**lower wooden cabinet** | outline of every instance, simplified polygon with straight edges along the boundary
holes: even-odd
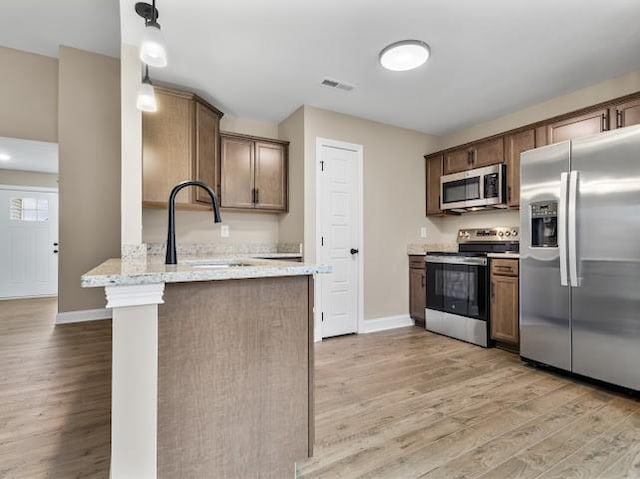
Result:
[[[425,260],[424,256],[416,255],[409,256],[409,301],[410,317],[415,320],[416,325],[424,327],[425,323],[426,293],[426,277]]]
[[[491,307],[490,311],[491,331],[491,338],[512,348],[517,348],[519,344],[519,291],[518,260],[510,259],[491,259]]]

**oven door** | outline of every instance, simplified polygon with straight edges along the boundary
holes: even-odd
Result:
[[[426,305],[427,309],[435,310],[486,321],[488,313],[488,284],[486,258],[452,258],[442,262],[426,257],[427,290]]]
[[[445,262],[441,262],[436,258],[426,257],[427,291],[425,318],[425,326],[426,330],[462,340],[485,347],[489,346],[488,297],[488,284],[486,258],[447,258]],[[484,264],[468,264],[467,259],[470,263],[476,261]]]

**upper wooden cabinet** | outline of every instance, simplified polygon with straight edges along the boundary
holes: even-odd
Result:
[[[610,110],[610,123],[611,129],[625,127],[640,124],[640,99],[620,103],[613,106]]]
[[[507,202],[509,206],[519,207],[520,191],[520,156],[522,152],[535,148],[535,129],[530,129],[524,131],[506,136],[504,144],[505,151],[507,183]]]
[[[279,212],[288,211],[288,142],[235,134],[226,132],[221,134],[221,205],[226,208],[259,210]]]
[[[503,137],[499,137],[477,143],[465,148],[455,149],[447,152],[444,156],[444,174],[450,174],[500,163],[504,163],[504,141]]]
[[[478,168],[495,164],[504,163],[504,141],[503,137],[500,137],[489,140],[480,142],[471,146],[471,168]]]
[[[604,108],[551,123],[547,125],[546,138],[546,143],[551,144],[596,134],[608,130],[609,118],[609,110]]]
[[[443,155],[439,155],[426,158],[426,216],[439,216],[443,214],[440,205],[440,179],[443,174]]]
[[[210,185],[219,195],[220,189],[219,146],[219,128],[220,116],[202,103],[196,101],[195,106],[195,157],[196,179]],[[201,188],[195,189],[196,201],[208,204],[210,204],[211,200],[208,194]]]
[[[258,141],[255,144],[255,207],[259,209],[275,210],[280,211],[287,211],[287,175],[288,171],[287,164],[287,146],[281,143]]]
[[[196,179],[202,180],[219,193],[219,172],[218,145],[219,123],[222,113],[195,95],[190,93],[155,86],[156,100],[158,104],[158,111],[154,113],[144,113],[142,117],[143,203],[144,207],[166,207],[171,189],[179,182]],[[180,192],[175,200],[178,207],[195,209],[208,208],[209,195],[203,196],[199,189],[189,188]]]
[[[447,152],[444,156],[444,175],[465,171],[471,168],[471,150],[468,148],[462,148]]]

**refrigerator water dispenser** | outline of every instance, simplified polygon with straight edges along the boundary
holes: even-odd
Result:
[[[557,208],[557,201],[544,201],[540,202],[531,203],[531,247],[558,247],[557,227],[558,223]]]

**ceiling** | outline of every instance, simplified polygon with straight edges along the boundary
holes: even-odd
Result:
[[[120,35],[119,0],[2,0],[0,8],[0,46],[27,51],[53,57],[58,57],[58,46],[64,45],[116,57],[120,57]]]
[[[444,134],[640,68],[640,0],[375,0],[325,0],[321,1],[279,0],[158,0],[159,19],[169,50],[169,67],[151,72],[152,77],[203,92],[228,114],[278,122],[304,103],[429,133]],[[388,72],[377,63],[378,52],[387,44],[404,39],[420,39],[430,44],[433,56],[425,66],[411,72]],[[138,44],[144,23],[133,11],[134,0],[121,0],[123,42]],[[357,86],[351,93],[324,87],[319,84],[325,76]]]
[[[0,169],[4,169],[41,172],[48,173],[58,173],[58,145],[55,143],[0,137],[0,153],[11,155],[11,159],[7,161],[0,160]]]

